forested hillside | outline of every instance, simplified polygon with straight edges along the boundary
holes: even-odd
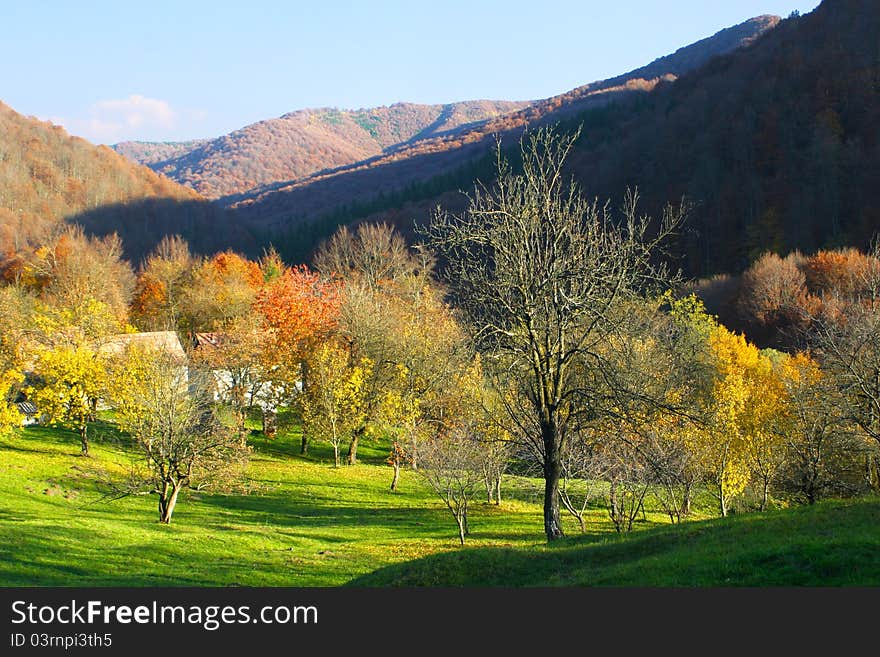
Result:
[[[494,143],[494,135],[502,135],[511,143],[526,126],[573,119],[587,111],[597,111],[612,117],[619,111],[619,107],[644,96],[658,85],[704,64],[717,56],[747,45],[779,23],[775,16],[761,16],[721,31],[631,72],[607,80],[584,85],[566,93],[537,102],[523,109],[477,124],[469,129],[427,139],[415,140],[382,156],[323,173],[254,191],[234,205],[242,212],[243,221],[265,232],[293,232],[287,239],[274,235],[272,240],[298,244],[291,253],[298,256],[307,251],[302,242],[311,242],[316,219],[347,206],[362,209],[366,203],[385,211],[402,199],[433,198],[438,192],[469,187],[475,176],[492,169],[490,163],[482,162]],[[316,235],[329,232],[318,229]]]
[[[877,126],[880,122],[880,60],[877,53],[877,35],[880,31],[880,4],[866,0],[826,0],[810,15],[789,17],[744,49],[711,59],[705,66],[677,78],[657,81],[647,93],[618,95],[613,103],[576,112],[547,114],[546,121],[561,119],[564,130],[584,126],[568,167],[590,196],[620,200],[627,188],[638,187],[645,212],[656,215],[664,203],[688,199],[693,207],[675,245],[681,267],[690,275],[705,276],[721,272],[741,272],[766,249],[784,254],[796,248],[808,253],[846,245],[866,247],[880,226],[880,157]],[[465,164],[447,153],[424,155],[370,169],[342,173],[255,199],[245,211],[260,219],[286,223],[286,238],[272,238],[298,255],[308,252],[303,246],[332,232],[335,224],[374,219],[390,220],[405,230],[415,223],[424,223],[436,203],[461,208],[464,200],[456,191],[470,189],[472,180],[492,172],[486,146],[472,146]],[[345,201],[347,206],[328,212],[333,198]],[[513,144],[513,134],[502,133],[507,144]],[[396,190],[388,181],[401,181]]]
[[[440,105],[423,105],[408,103],[353,111],[330,108],[300,110],[256,123],[215,139],[165,144],[126,142],[113,146],[117,151],[196,190],[211,199],[238,194],[259,186],[302,178],[311,174],[378,156],[409,142],[451,133],[463,127],[522,108],[527,102],[478,100]]]
[[[21,115],[0,102],[0,258],[7,258],[51,241],[67,221],[79,223],[91,232],[101,234],[116,232],[123,236],[128,256],[136,258],[148,251],[167,233],[181,233],[189,238],[194,249],[201,251],[215,250],[233,242],[246,251],[254,247],[249,234],[234,224],[229,213],[208,203],[197,193],[128,160],[107,147],[94,145],[82,139],[68,135],[63,128]]]
[[[880,4],[869,0],[826,0],[812,13],[785,21],[750,48],[722,58],[652,94],[646,102],[599,126],[585,116],[588,129],[573,159],[572,169],[592,194],[619,196],[627,186],[638,186],[649,210],[686,196],[695,204],[689,224],[679,240],[685,269],[695,275],[741,271],[765,249],[783,254],[795,249],[812,252],[822,247],[849,245],[865,247],[880,226],[880,132],[880,60],[877,36],[880,31]]]

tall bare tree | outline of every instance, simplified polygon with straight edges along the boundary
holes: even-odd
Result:
[[[659,246],[681,220],[685,210],[668,208],[659,223],[637,214],[637,194],[629,192],[617,217],[608,206],[586,199],[575,182],[567,182],[563,166],[579,134],[561,135],[552,127],[525,134],[521,141],[522,173],[515,173],[497,145],[497,182],[491,187],[478,184],[464,213],[454,214],[438,208],[425,232],[429,242],[445,259],[444,274],[457,304],[463,309],[479,345],[526,402],[508,404],[509,415],[520,436],[539,458],[545,480],[544,503],[544,530],[549,541],[563,536],[559,507],[559,489],[565,444],[580,415],[597,413],[601,400],[576,373],[603,360],[601,347],[626,319],[626,314],[612,312],[623,301],[639,295],[648,286],[666,275],[655,261]]]

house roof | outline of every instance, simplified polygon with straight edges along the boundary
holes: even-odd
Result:
[[[175,331],[150,332],[119,334],[111,337],[99,347],[99,352],[104,354],[113,355],[120,354],[131,345],[137,345],[166,353],[176,360],[182,362],[186,362],[186,354]]]

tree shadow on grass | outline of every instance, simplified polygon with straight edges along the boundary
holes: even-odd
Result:
[[[396,507],[369,508],[347,504],[339,504],[337,499],[330,496],[311,496],[308,501],[296,501],[285,495],[264,495],[235,496],[214,495],[201,498],[200,504],[219,507],[226,511],[235,512],[235,524],[265,524],[267,518],[271,518],[271,524],[280,527],[293,527],[302,526],[315,527],[366,526],[396,528],[438,527],[442,529],[446,524],[446,510],[437,508]]]

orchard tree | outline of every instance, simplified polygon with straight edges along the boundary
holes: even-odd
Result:
[[[808,340],[818,361],[831,378],[838,393],[839,415],[844,422],[853,426],[872,448],[865,456],[869,482],[880,490],[880,468],[877,463],[880,450],[880,352],[880,240],[865,259],[857,259],[858,266],[845,267],[842,272],[830,266],[819,268],[826,279],[837,280],[841,287],[850,291],[848,295],[839,295],[836,308],[826,309],[813,315]]]
[[[602,361],[601,345],[617,332],[627,316],[612,312],[622,301],[636,297],[665,274],[654,265],[660,244],[682,220],[683,210],[668,209],[659,223],[638,215],[636,194],[628,194],[619,216],[614,216],[607,206],[586,199],[574,182],[568,184],[562,167],[579,134],[561,135],[549,127],[525,134],[521,142],[522,172],[516,174],[497,148],[497,180],[494,186],[478,186],[463,214],[453,214],[437,209],[426,232],[430,243],[445,259],[444,275],[456,303],[464,312],[477,342],[499,373],[528,401],[507,408],[519,435],[539,458],[544,475],[544,530],[549,541],[563,536],[559,512],[559,489],[565,445],[580,415],[599,412],[600,399],[582,386],[576,365],[588,368]]]
[[[463,426],[448,432],[442,432],[424,441],[419,447],[419,473],[432,489],[442,500],[454,518],[457,526],[460,544],[464,545],[465,539],[469,532],[468,512],[470,503],[479,488],[483,476],[481,446]]]
[[[864,450],[868,480],[875,489],[880,489],[880,468],[877,463],[880,451],[880,348],[880,305],[873,307],[851,306],[845,321],[823,320],[814,325],[812,339],[817,359],[833,382],[838,416],[845,424],[855,428],[870,449]]]
[[[762,510],[767,505],[770,483],[781,463],[779,459],[782,452],[774,427],[782,411],[784,391],[771,359],[742,336],[731,332],[719,324],[710,335],[710,345],[716,364],[717,372],[708,409],[708,421],[705,426],[688,432],[687,437],[691,449],[696,453],[712,484],[722,516],[728,515],[730,501],[745,490],[756,472],[762,480]]]
[[[272,395],[274,368],[267,343],[267,334],[262,316],[255,312],[251,312],[227,321],[220,326],[214,343],[201,345],[192,352],[192,364],[194,368],[201,370],[212,379],[212,387],[230,406],[242,444],[246,442],[247,430],[245,425],[248,411],[255,403]]]
[[[193,379],[196,375],[173,356],[161,351],[132,348],[116,363],[113,401],[120,427],[131,435],[137,447],[137,459],[127,479],[113,482],[113,497],[145,493],[157,495],[159,523],[169,524],[181,491],[187,488],[202,490],[228,490],[243,476],[250,450],[241,444],[236,433],[221,424],[215,416],[210,398],[201,393],[203,385]]]
[[[87,301],[94,300],[106,307],[118,325],[127,323],[129,306],[135,286],[135,277],[130,265],[123,257],[123,246],[119,237],[114,234],[100,238],[86,236],[80,226],[70,226],[65,229],[52,244],[39,248],[29,265],[28,278],[42,300],[56,308],[65,310],[71,317],[71,324],[78,326],[90,323],[92,319]]]
[[[190,285],[195,261],[190,253],[188,243],[179,236],[165,236],[144,262],[138,274],[131,310],[132,320],[142,330],[152,331],[163,330],[178,330],[181,326],[182,301],[185,289]]]
[[[786,458],[779,477],[784,488],[809,505],[833,494],[851,494],[859,490],[858,483],[864,472],[864,458],[870,453],[869,446],[849,425],[838,410],[845,405],[831,375],[821,370],[817,361],[805,353],[798,353],[785,360],[782,366],[782,382],[786,391],[783,420],[776,427],[786,448]]]
[[[455,359],[453,342],[462,336],[431,277],[433,259],[422,249],[410,249],[401,235],[390,225],[363,223],[353,232],[344,226],[320,247],[313,261],[318,271],[343,283],[338,334],[347,342],[352,353],[371,359],[374,365],[366,384],[364,424],[353,432],[347,455],[349,464],[355,463],[360,439],[368,433],[372,425],[381,425],[395,437],[390,460],[397,474],[406,454],[414,456],[413,446],[397,444],[407,434],[414,440],[418,418],[417,408],[430,393],[429,389],[451,369],[449,365]],[[400,421],[395,421],[389,410],[393,407],[400,411]]]
[[[586,512],[590,504],[599,497],[602,491],[601,484],[606,480],[610,465],[601,450],[601,446],[591,431],[574,436],[567,442],[561,459],[562,469],[562,479],[560,487],[560,499],[564,507],[578,522],[582,533],[586,533]]]
[[[411,251],[400,233],[387,223],[362,223],[353,232],[344,226],[319,247],[314,259],[314,267],[323,275],[329,277],[339,277],[347,283],[360,283],[372,289],[376,289],[385,284],[414,276],[423,278],[430,270],[434,262],[421,251]]]
[[[267,332],[264,345],[267,356],[264,360],[271,359],[273,365],[270,381],[274,390],[297,391],[308,392],[310,382],[307,359],[322,343],[330,338],[339,320],[341,283],[326,280],[303,265],[287,270],[269,282],[256,297],[255,308],[263,316]],[[308,442],[308,434],[303,432],[301,452],[306,453]]]
[[[250,311],[259,292],[263,286],[263,274],[258,264],[230,251],[226,251],[204,260],[194,266],[191,277],[182,291],[179,304],[179,326],[190,331],[214,331],[225,322],[244,315]]]
[[[86,346],[59,346],[42,350],[37,360],[36,369],[40,383],[28,390],[28,397],[51,424],[72,428],[80,436],[82,456],[89,456],[88,427],[94,416],[98,401],[108,390],[107,364],[97,351]]]
[[[339,447],[363,421],[363,412],[364,381],[369,375],[372,364],[365,358],[353,363],[347,350],[329,341],[318,346],[308,359],[310,382],[301,399],[303,430],[316,439],[330,443],[334,451],[334,467],[339,467]]]

